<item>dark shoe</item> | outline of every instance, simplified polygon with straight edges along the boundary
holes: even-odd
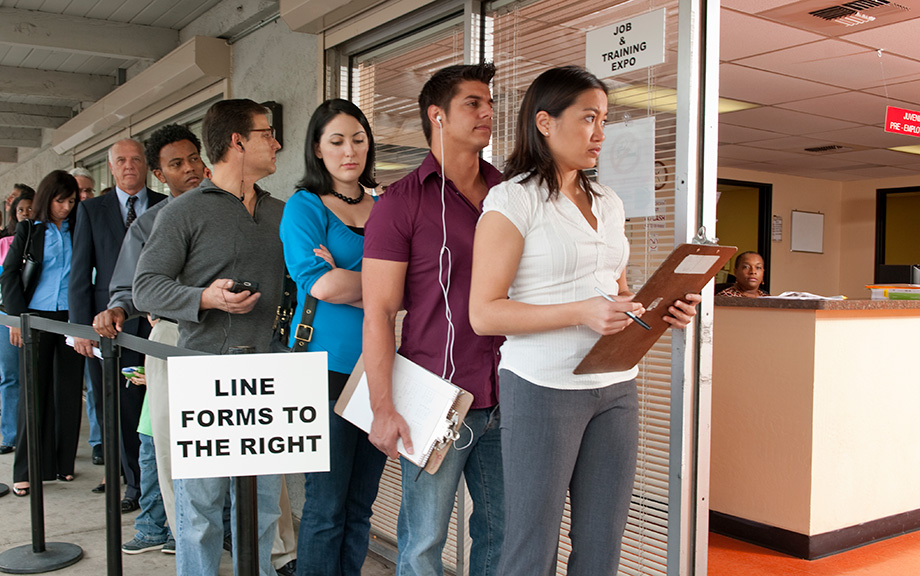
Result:
[[[15,448],[16,447],[4,445],[0,445],[0,455],[8,454],[14,452]]]
[[[140,540],[137,536],[130,541],[124,544],[122,547],[123,552],[130,555],[139,554],[144,552],[160,550],[164,547],[164,543],[153,543],[142,540]]]
[[[19,497],[24,497],[30,494],[30,487],[18,488],[14,486],[12,489],[14,496]]]
[[[276,569],[278,576],[295,576],[296,572],[296,559],[292,560],[280,568]]]
[[[99,444],[92,447],[92,463],[95,465],[104,465],[105,463],[103,453],[103,445]]]
[[[124,498],[121,502],[121,509],[122,513],[129,513],[138,510],[140,507],[137,499],[129,498]]]
[[[68,475],[60,474],[60,473],[56,476],[58,481],[68,482],[72,482],[74,480],[74,476],[72,475]]]
[[[176,553],[176,542],[174,538],[170,537],[167,541],[163,546],[161,552],[166,554],[175,555]]]
[[[106,487],[105,483],[101,483],[91,490],[92,492],[97,494],[101,494],[105,493],[105,487]]]

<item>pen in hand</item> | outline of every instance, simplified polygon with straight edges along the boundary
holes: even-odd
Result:
[[[647,330],[651,330],[651,327],[632,312],[630,311],[624,311],[624,313],[642,327]],[[595,286],[595,291],[602,297],[608,301],[616,303],[616,301],[600,288]]]

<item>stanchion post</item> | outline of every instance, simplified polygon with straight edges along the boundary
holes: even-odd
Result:
[[[234,481],[236,508],[236,514],[237,548],[233,549],[236,557],[238,574],[242,576],[258,576],[259,572],[258,531],[257,477],[251,476],[235,477]]]
[[[112,576],[122,576],[121,521],[120,436],[119,367],[120,347],[116,345],[112,339],[100,337],[100,348],[102,355],[102,369],[104,400],[103,431],[104,435],[106,498],[106,541],[107,575]]]
[[[21,328],[22,346],[20,350],[22,384],[24,388],[25,413],[27,417],[26,424],[28,439],[28,464],[30,481],[32,549],[36,554],[45,552],[45,540],[43,494],[41,456],[41,426],[38,408],[38,387],[36,382],[38,334],[31,329],[31,314],[22,314],[21,319]]]
[[[83,557],[83,549],[74,544],[59,542],[46,542],[45,537],[41,456],[41,416],[39,412],[39,392],[36,380],[38,361],[37,347],[39,338],[38,331],[31,329],[31,315],[24,313],[21,317],[21,333],[23,344],[20,351],[21,381],[25,393],[21,397],[25,404],[29,468],[32,542],[31,546],[19,546],[0,553],[0,572],[19,574],[33,574],[54,571],[74,564]],[[54,417],[51,413],[45,417]]]

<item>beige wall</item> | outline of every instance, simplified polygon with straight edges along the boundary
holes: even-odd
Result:
[[[840,280],[841,245],[840,241],[842,184],[838,182],[726,168],[721,168],[718,175],[723,178],[773,184],[773,205],[772,214],[781,216],[783,220],[783,233],[781,242],[771,242],[771,294],[779,294],[785,291],[805,291],[829,296],[841,293]],[[790,235],[791,214],[793,210],[820,212],[825,215],[823,254],[791,252]],[[864,288],[860,294],[847,294],[851,297],[861,298],[866,296]]]
[[[920,311],[817,311],[715,307],[714,332],[710,509],[805,535],[821,534],[920,508],[920,453],[914,440],[920,436],[920,420],[916,416],[920,393],[915,372],[916,335],[920,330]]]

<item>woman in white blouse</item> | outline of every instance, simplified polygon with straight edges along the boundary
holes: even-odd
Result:
[[[572,510],[572,551],[567,568],[569,576],[616,574],[634,480],[638,432],[637,367],[623,372],[577,375],[572,372],[601,335],[619,332],[631,322],[624,312],[644,313],[627,288],[625,271],[629,253],[623,204],[613,191],[590,181],[581,170],[595,167],[603,142],[608,103],[605,84],[580,67],[570,66],[545,71],[527,89],[518,118],[515,147],[505,167],[504,182],[489,191],[475,238],[470,307],[471,324],[477,333],[507,335],[500,366],[500,396],[504,482],[514,490],[506,490],[506,533],[499,573],[504,576],[525,576],[553,574],[566,490],[570,491]],[[687,302],[679,301],[669,307],[673,327],[685,327],[695,314],[696,295],[687,295]],[[596,287],[614,295],[614,303],[595,295]]]

